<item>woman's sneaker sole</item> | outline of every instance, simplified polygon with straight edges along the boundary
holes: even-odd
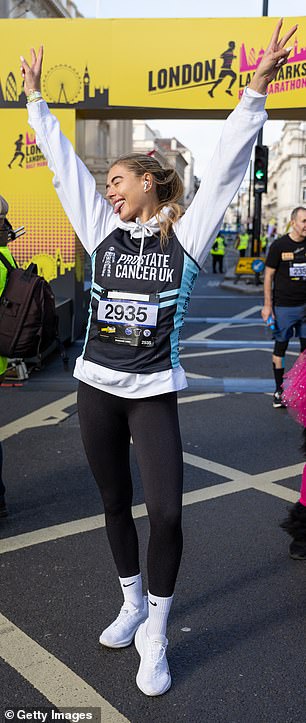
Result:
[[[119,648],[128,647],[133,641],[138,627],[146,620],[148,615],[147,604],[147,598],[143,597],[143,609],[137,613],[136,611],[131,613],[130,623],[128,619],[128,613],[126,620],[123,622],[127,623],[126,628],[128,628],[125,633],[116,639],[116,632],[119,634],[119,631],[116,631],[116,627],[119,627],[115,621],[102,632],[99,639],[100,644],[109,648]]]

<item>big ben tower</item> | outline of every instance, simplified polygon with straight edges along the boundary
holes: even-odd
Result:
[[[84,101],[90,100],[89,99],[89,93],[90,77],[89,75],[87,66],[86,65],[85,70],[83,77],[84,95]]]

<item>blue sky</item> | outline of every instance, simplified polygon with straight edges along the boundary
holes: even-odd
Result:
[[[135,17],[251,17],[262,15],[263,0],[214,0],[213,4],[210,0],[163,0],[118,0],[112,3],[101,0],[75,0],[80,12],[86,17],[114,18]],[[211,155],[211,151],[221,132],[224,121],[184,120],[153,120],[147,119],[148,124],[153,128],[158,129],[164,137],[175,136],[192,151],[195,159],[195,171],[200,177],[204,172]],[[306,0],[269,0],[268,7],[269,16],[282,17],[294,16],[306,16]],[[268,121],[264,128],[264,143],[269,145],[279,138],[283,123],[279,121]]]

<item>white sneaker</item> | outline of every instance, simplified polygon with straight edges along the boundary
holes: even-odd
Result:
[[[156,696],[164,693],[171,687],[171,677],[166,656],[166,652],[168,641],[166,637],[162,635],[158,636],[148,636],[147,631],[148,620],[138,627],[135,638],[135,645],[141,659],[139,668],[136,679],[137,686],[146,696]]]
[[[102,632],[100,636],[99,641],[102,645],[113,648],[127,647],[131,644],[133,640],[138,627],[148,616],[148,608],[147,597],[144,595],[142,608],[138,609],[130,602],[125,602],[122,607],[118,616],[115,621]]]

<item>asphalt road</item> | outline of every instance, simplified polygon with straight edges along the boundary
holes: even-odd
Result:
[[[113,619],[121,605],[121,593],[107,543],[102,504],[82,449],[75,403],[76,385],[72,377],[73,360],[80,351],[80,343],[70,348],[70,370],[65,372],[56,356],[48,361],[41,372],[33,372],[28,383],[18,388],[1,388],[0,430],[5,456],[4,471],[10,515],[0,521],[0,661],[2,721],[6,709],[13,709],[15,720],[42,720],[43,711],[76,707],[85,714],[95,709],[104,723],[306,723],[305,684],[306,643],[305,566],[288,558],[288,539],[279,526],[289,504],[297,499],[303,460],[299,447],[301,431],[285,411],[272,409],[271,353],[269,349],[247,348],[248,341],[270,341],[259,317],[261,296],[220,288],[221,276],[201,272],[190,307],[190,317],[248,317],[253,324],[185,324],[183,339],[244,341],[243,347],[230,349],[184,348],[181,358],[191,382],[204,385],[196,390],[192,386],[180,395],[180,413],[185,465],[184,526],[184,553],[169,623],[169,660],[174,684],[166,695],[150,700],[134,685],[139,661],[134,646],[118,651],[103,649],[98,642],[100,631]],[[140,480],[132,448],[131,453],[135,487],[134,501],[144,574],[148,526]],[[235,379],[236,393],[220,393],[212,380]],[[290,347],[287,368],[296,360],[296,348]],[[249,391],[245,391],[244,379],[248,379]]]

